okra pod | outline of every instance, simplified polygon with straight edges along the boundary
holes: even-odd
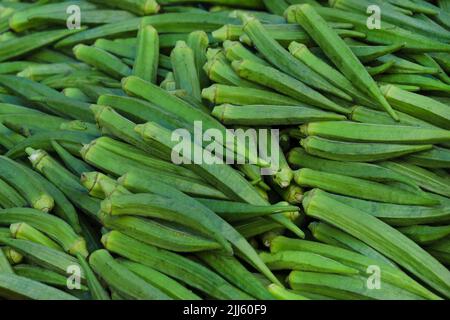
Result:
[[[26,170],[18,164],[10,159],[2,156],[0,158],[0,177],[17,190],[27,201],[32,207],[45,212],[51,211],[54,205],[54,200],[41,185],[37,184],[33,181],[30,181],[29,174]]]
[[[375,82],[365,69],[361,63],[342,39],[329,27],[325,21],[315,10],[312,6],[307,4],[299,5],[295,10],[295,18],[298,23],[303,26],[310,35],[319,45],[328,57],[351,82],[358,88],[372,97],[386,111],[396,120],[399,119],[397,115],[380,91]]]
[[[345,274],[353,275],[359,273],[359,271],[334,260],[314,253],[299,251],[283,251],[276,253],[268,253],[264,252],[260,253],[261,257],[271,270],[293,270],[317,272],[322,273]]]
[[[152,268],[139,263],[134,262],[126,259],[119,259],[116,261],[134,273],[153,286],[157,288],[166,294],[170,297],[174,299],[185,300],[201,300],[201,298],[195,294],[190,290],[180,284],[176,281],[162,273]]]
[[[259,217],[260,218],[255,218],[240,222],[234,226],[237,231],[245,238],[248,239],[265,233],[269,231],[276,230],[280,229],[280,224],[270,219],[263,218]]]
[[[64,248],[64,250],[74,255],[79,253],[85,256],[88,256],[85,240],[74,232],[72,228],[66,222],[59,218],[31,208],[12,208],[0,210],[0,220],[3,224],[7,223],[8,224],[24,222],[37,229],[52,238],[52,240],[56,242]],[[15,226],[14,231],[20,232],[19,226]]]
[[[429,128],[417,127],[412,130],[410,126],[383,125],[358,123],[347,121],[329,121],[323,122],[310,123],[302,126],[300,131],[307,136],[317,136],[330,139],[334,139],[342,141],[376,143],[374,142],[409,144],[430,144],[441,143],[450,141],[450,131],[436,128]]]
[[[11,266],[2,248],[0,248],[0,273],[7,274],[14,274],[13,268]]]
[[[271,63],[285,73],[313,88],[319,90],[335,95],[340,96],[344,93],[332,85],[322,77],[291,55],[267,33],[263,25],[256,18],[243,14],[240,17],[244,25],[243,29],[246,34],[252,41],[260,53]]]
[[[67,168],[73,173],[77,175],[81,175],[83,172],[87,172],[92,171],[92,167],[91,167],[84,162],[70,154],[67,150],[55,141],[51,142],[53,148],[58,155],[64,163]]]
[[[310,154],[331,160],[359,162],[372,162],[394,158],[422,151],[431,150],[433,146],[431,145],[410,145],[396,144],[374,143],[363,143],[343,142],[334,140],[330,140],[313,136],[309,136],[308,138],[300,140],[302,147]]]
[[[240,289],[257,299],[270,300],[273,299],[267,290],[235,257],[223,255],[223,254],[210,251],[207,251],[196,254],[199,258],[215,271]]]
[[[12,248],[22,254],[32,263],[47,269],[49,269],[63,275],[67,275],[68,267],[79,266],[76,258],[61,251],[38,244],[30,241],[15,239],[0,238],[0,242]],[[80,276],[83,282],[85,278],[83,272]]]
[[[314,217],[329,223],[341,229],[358,238],[412,273],[445,296],[449,296],[450,272],[437,261],[414,242],[403,235],[398,231],[379,220],[359,210],[352,208],[329,197],[326,192],[316,189],[307,195],[303,201],[304,207],[307,215]]]
[[[283,105],[290,106],[299,104],[300,102],[287,96],[264,90],[249,88],[243,88],[218,84],[214,84],[208,88],[203,89],[202,94],[203,98],[215,104],[226,104],[226,103],[238,105],[250,105],[254,104],[267,105]]]
[[[2,179],[0,179],[0,190],[2,190],[0,196],[0,207],[5,208],[22,207],[27,205],[27,200],[26,200],[18,193],[16,189],[15,189]]]
[[[288,162],[293,165],[299,168],[308,168],[316,170],[359,178],[381,182],[395,181],[400,182],[416,186],[415,182],[408,178],[389,169],[383,167],[376,164],[359,162],[351,162],[327,160],[310,155],[301,148],[293,148],[288,155]]]
[[[362,63],[372,62],[378,58],[382,57],[386,55],[391,54],[402,49],[404,46],[404,44],[399,43],[395,44],[383,46],[375,46],[359,45],[361,46],[353,45],[349,46],[352,51],[358,58]]]
[[[439,80],[419,75],[397,74],[392,74],[388,75],[384,75],[376,78],[379,81],[395,84],[394,85],[398,84],[403,85],[411,85],[420,87],[421,90],[450,92],[450,85],[444,83]]]
[[[260,126],[283,125],[294,125],[318,121],[346,120],[345,116],[329,112],[326,112],[306,106],[299,105],[293,106],[255,105],[243,106],[239,106],[224,104],[215,107],[211,114],[225,124],[230,125],[249,125]]]
[[[141,24],[138,32],[137,37],[136,54],[133,67],[131,74],[132,74],[152,83],[156,83],[157,77],[157,72],[159,60],[159,39],[158,34],[155,28],[150,25]]]
[[[20,276],[7,273],[2,273],[0,276],[0,287],[2,292],[1,296],[5,298],[16,299],[50,300],[78,300],[77,298],[63,291],[30,279]]]
[[[146,219],[129,216],[112,217],[105,213],[100,213],[100,218],[104,226],[108,228],[120,231],[124,234],[148,244],[161,248],[177,252],[195,252],[199,251],[220,249],[222,247],[218,243],[200,235],[196,235],[192,230],[184,230],[180,227],[173,226],[151,219]]]
[[[89,259],[89,264],[93,269],[105,282],[122,296],[128,299],[143,300],[171,300],[171,298],[158,289],[146,282],[142,282],[138,276],[114,260],[107,250],[101,249],[92,253]]]
[[[397,229],[412,240],[421,245],[427,245],[433,243],[442,239],[450,235],[450,225],[442,226],[432,226],[420,225],[411,226],[403,227]]]
[[[392,68],[392,67],[395,63],[395,61],[393,60],[388,61],[388,62],[377,65],[370,66],[366,66],[366,69],[368,73],[372,76],[380,75],[381,74],[385,73]],[[382,78],[383,78],[383,76],[379,77]]]
[[[324,96],[320,93],[310,88],[301,82],[290,76],[281,72],[274,68],[265,66],[249,60],[244,60],[240,61],[234,61],[232,65],[234,69],[238,74],[241,77],[271,88],[278,92],[289,96],[295,99],[320,108],[345,114],[350,113],[347,109],[338,105]]]
[[[76,57],[80,60],[98,69],[115,78],[120,79],[127,76],[131,75],[132,70],[118,58],[107,52],[99,48],[92,46],[88,46],[81,44],[74,47],[73,51]]]
[[[12,238],[32,241],[45,246],[58,250],[63,250],[62,247],[55,242],[43,233],[40,231],[34,228],[28,224],[23,222],[18,223],[14,223],[10,225],[10,230]]]
[[[94,3],[98,3],[113,7],[118,8],[132,12],[139,15],[145,16],[155,14],[160,10],[160,6],[157,1],[153,0],[107,0],[109,1],[103,0],[93,0]]]
[[[439,201],[428,196],[415,194],[404,190],[380,183],[357,178],[317,171],[310,169],[304,168],[295,172],[295,180],[298,185],[314,188],[321,188],[327,191],[343,195],[351,196],[362,199],[388,203],[412,205],[418,205],[431,206],[439,204]]]
[[[428,168],[450,168],[450,150],[446,148],[435,147],[431,150],[409,155],[409,156],[405,157],[405,160],[410,163],[420,166]]]
[[[274,284],[270,284],[267,288],[270,293],[278,300],[292,300],[290,301],[299,300],[310,300],[309,298],[296,292],[289,290],[284,289],[284,288]]]
[[[223,46],[226,58],[231,62],[238,60],[252,60],[262,65],[269,66],[269,63],[263,59],[253,53],[248,49],[243,46],[240,42],[227,40],[223,42]]]
[[[207,294],[215,298],[222,299],[251,299],[249,296],[231,285],[222,278],[202,265],[195,262],[180,255],[161,249],[156,248],[133,239],[117,231],[111,231],[102,237],[102,242],[108,250],[126,258],[154,269],[182,282]]]
[[[339,247],[357,252],[365,256],[378,260],[382,261],[386,264],[392,265],[393,267],[397,267],[394,263],[378,252],[358,239],[342,231],[327,224],[319,222],[310,223],[308,227],[314,237],[318,240],[325,243]]]
[[[89,264],[83,256],[77,254],[78,261],[84,272],[86,279],[87,284],[91,295],[94,300],[111,300],[110,296],[97,278],[94,272]]]
[[[203,67],[207,60],[206,54],[209,44],[209,39],[207,34],[203,31],[197,31],[190,33],[187,39],[187,44],[193,50],[195,64],[198,78],[200,82],[200,89],[208,86],[209,82],[208,78],[206,74],[203,69]],[[201,93],[199,97],[201,101]]]

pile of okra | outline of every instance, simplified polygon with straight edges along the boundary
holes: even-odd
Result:
[[[438,300],[450,298],[450,0],[150,0],[34,1],[0,0],[0,299],[111,300],[147,299],[294,300],[365,299]],[[177,163],[173,160],[175,130],[194,134],[196,122],[223,135],[240,129],[274,133],[269,139],[277,152],[278,167],[271,175],[263,174],[269,163],[247,148],[230,156],[254,161],[230,163],[209,162]],[[231,146],[217,140],[215,150],[209,150],[211,141],[195,141],[188,135],[195,150],[208,151],[212,161]],[[190,157],[185,148],[181,158]]]

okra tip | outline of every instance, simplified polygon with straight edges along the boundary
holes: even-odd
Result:
[[[29,155],[28,158],[30,161],[33,167],[38,169],[39,171],[39,165],[41,161],[47,154],[44,150],[36,150],[30,147],[29,147],[25,149],[25,152]]]
[[[11,236],[14,238],[16,238],[16,236],[25,223],[21,222],[17,223],[15,223],[11,224],[9,229],[10,229]]]
[[[91,191],[97,183],[100,173],[98,172],[84,172],[86,173],[82,173],[80,177],[80,183],[89,191],[87,192],[91,192]]]
[[[216,118],[220,121],[223,121],[226,110],[226,108],[230,105],[228,104],[221,104],[223,105],[215,106],[211,113],[212,116]]]
[[[227,25],[225,25],[220,28],[216,30],[211,33],[213,38],[219,41],[226,41],[229,37],[229,26]]]

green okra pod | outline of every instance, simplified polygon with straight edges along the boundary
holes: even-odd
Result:
[[[244,125],[261,126],[284,125],[294,125],[318,121],[346,120],[345,116],[312,108],[308,106],[297,105],[295,106],[258,105],[240,106],[225,104],[214,107],[211,114],[225,124],[230,125]]]
[[[89,260],[89,264],[93,269],[110,287],[119,292],[120,295],[128,299],[139,300],[171,300],[171,298],[161,291],[148,283],[143,281],[136,275],[120,264],[111,256],[107,250],[101,249],[103,250],[98,250],[91,254]]]
[[[120,78],[124,77],[131,75],[132,70],[118,58],[107,52],[99,48],[92,46],[88,46],[81,44],[74,47],[73,51],[76,57],[80,60],[98,69],[115,78],[122,79]]]
[[[298,300],[309,300],[311,299],[299,293],[289,290],[287,290],[279,286],[274,284],[270,284],[267,288],[270,293],[278,300],[293,300],[291,301]]]
[[[243,46],[240,42],[227,40],[223,42],[224,53],[227,59],[231,62],[238,60],[252,60],[268,67],[269,63],[252,52],[248,49]]]
[[[315,89],[339,96],[343,94],[343,92],[332,85],[322,77],[291,55],[267,33],[264,27],[256,18],[243,14],[242,13],[241,17],[246,35],[250,38],[260,53],[270,62],[285,73],[294,77],[298,80]]]
[[[308,227],[315,239],[328,244],[337,246],[346,249],[354,251],[371,258],[382,261],[387,264],[397,267],[394,263],[374,249],[367,245],[363,242],[356,238],[342,231],[327,224],[319,222],[311,222]]]
[[[52,210],[54,206],[54,200],[43,187],[30,179],[28,171],[19,164],[12,160],[1,155],[0,160],[0,177],[20,193],[22,197],[26,199],[29,205],[38,210],[48,212]]]
[[[402,227],[398,229],[398,230],[408,237],[413,240],[417,243],[421,245],[427,245],[433,243],[442,239],[450,235],[450,225],[440,226],[414,225],[416,226],[412,226]]]
[[[438,175],[433,172],[412,164],[399,161],[394,162],[390,161],[380,163],[380,165],[386,167],[415,181],[417,185],[426,190],[448,197],[450,196],[450,187],[447,180],[445,178]]]
[[[118,262],[153,286],[157,288],[169,296],[174,299],[185,300],[201,300],[201,298],[185,287],[165,274],[145,265],[138,263],[125,259],[118,259],[117,262]]]
[[[405,268],[445,296],[449,295],[450,272],[431,256],[416,244],[398,231],[374,217],[370,216],[359,210],[352,208],[329,197],[326,192],[316,189],[310,192],[303,202],[307,215],[314,217],[329,223],[341,229],[358,238],[395,262],[399,265]]]
[[[287,159],[290,164],[300,168],[308,168],[326,172],[339,174],[381,182],[396,181],[416,186],[415,182],[408,178],[389,169],[383,167],[376,164],[359,162],[349,162],[328,160],[310,155],[301,148],[294,148],[289,153]]]
[[[368,73],[372,76],[380,75],[381,74],[385,73],[390,70],[395,63],[394,59],[389,61],[378,65],[374,65],[366,66],[366,69]],[[383,78],[383,76],[382,76],[379,78]]]
[[[352,51],[358,58],[362,63],[365,63],[373,61],[378,58],[395,52],[401,50],[404,46],[404,44],[399,43],[390,45],[382,46],[352,45],[349,46]]]
[[[197,67],[195,62],[195,58],[193,50],[183,41],[177,41],[175,48],[171,51],[171,62],[175,79],[176,84],[178,89],[186,90],[187,93],[199,101],[201,101],[201,90],[199,76],[197,71]]]
[[[418,86],[422,90],[431,91],[435,91],[450,92],[450,85],[443,82],[439,80],[424,76],[419,75],[401,74],[390,74],[388,75],[384,75],[377,77],[377,81],[385,82],[394,84]]]
[[[407,191],[380,183],[352,177],[336,174],[327,173],[305,168],[295,171],[295,180],[298,185],[314,188],[321,188],[327,191],[343,195],[351,196],[362,199],[370,200],[387,203],[391,203],[411,205],[418,205],[431,206],[439,204],[439,201],[428,196],[415,194]]]
[[[203,89],[202,94],[203,98],[215,104],[226,104],[226,103],[238,105],[250,105],[254,104],[267,105],[283,105],[290,106],[299,104],[300,102],[290,97],[273,92],[268,92],[264,90],[223,85],[219,84],[215,84],[207,88]]]
[[[26,226],[15,225],[12,231],[20,236],[21,231],[27,233],[26,224],[27,224],[45,234],[64,248],[64,250],[74,255],[78,253],[87,256],[88,254],[85,241],[82,237],[76,234],[70,226],[66,222],[59,218],[31,208],[12,208],[0,210],[0,219],[1,223],[6,224],[19,223],[24,222]],[[33,237],[33,230],[29,230],[29,234]],[[22,226],[26,229],[21,230]],[[54,247],[53,243],[50,247]]]
[[[160,6],[156,0],[112,0],[114,1],[108,0],[109,1],[103,0],[93,0],[92,2],[113,7],[120,8],[144,16],[158,13]]]
[[[81,175],[83,172],[87,172],[92,171],[92,167],[91,167],[87,164],[81,160],[75,157],[71,154],[58,143],[56,141],[52,141],[51,143],[53,148],[58,155],[64,163],[67,168],[73,173],[77,175]]]
[[[180,227],[173,227],[168,224],[151,219],[145,219],[136,217],[128,216],[112,217],[105,213],[100,213],[100,217],[103,225],[107,228],[120,231],[126,235],[143,242],[157,247],[176,252],[193,252],[209,250],[215,250],[221,248],[220,244],[205,237],[196,234],[190,230],[184,230]]]
[[[108,250],[128,259],[154,269],[182,282],[215,298],[222,299],[250,299],[250,296],[237,289],[215,273],[198,263],[175,253],[154,247],[135,240],[117,231],[112,231],[102,236],[102,242]]]
[[[23,222],[18,223],[14,223],[10,225],[10,230],[12,238],[26,240],[30,241],[58,250],[63,250],[62,247],[52,240],[42,232],[34,228],[28,224]]]
[[[406,161],[415,165],[421,166],[427,168],[450,168],[450,150],[447,148],[441,148],[436,146],[431,150],[418,153],[412,154],[404,158]]]
[[[376,143],[374,142],[387,143],[422,144],[430,144],[441,143],[450,141],[450,131],[437,128],[429,128],[417,127],[412,130],[410,126],[404,126],[369,124],[346,121],[328,121],[322,122],[311,123],[301,126],[301,132],[307,136],[317,136],[330,139],[334,139],[342,141]]]
[[[295,12],[295,19],[310,35],[319,45],[328,57],[338,66],[339,70],[361,90],[369,95],[385,110],[396,120],[399,119],[397,115],[380,91],[375,82],[365,69],[361,63],[342,39],[329,27],[325,21],[315,10],[312,6],[306,4],[296,7]]]
[[[0,276],[0,287],[4,293],[0,295],[5,298],[14,299],[22,299],[45,300],[78,300],[77,298],[63,291],[33,280],[20,276],[6,273],[2,273]]]
[[[110,296],[106,290],[97,278],[94,272],[89,264],[83,256],[77,254],[78,261],[84,272],[86,279],[87,285],[89,289],[91,295],[94,300],[111,300]]]
[[[275,253],[270,253],[262,252],[260,255],[265,263],[273,270],[290,270],[309,271],[322,273],[345,274],[359,274],[359,271],[332,259],[313,253],[301,251],[282,251]]]
[[[136,54],[132,71],[132,74],[152,83],[156,83],[157,77],[157,72],[159,60],[159,37],[157,32],[155,28],[150,25],[141,24],[138,33],[137,37]]]
[[[314,136],[309,136],[309,137],[300,141],[303,148],[310,154],[331,160],[359,162],[372,162],[394,158],[422,151],[430,150],[434,147],[431,145],[415,145],[397,144],[375,143],[363,143],[345,142],[334,140],[330,140]]]
[[[231,64],[240,77],[247,79],[268,87],[272,88],[280,93],[290,96],[290,97],[303,102],[320,108],[345,114],[350,113],[347,109],[338,105],[324,96],[320,93],[310,88],[301,82],[290,76],[274,68],[265,66],[249,60],[244,60],[240,61],[235,61]]]
[[[209,44],[209,39],[207,34],[203,31],[197,31],[190,33],[187,39],[187,44],[193,51],[197,74],[200,82],[200,89],[208,86],[209,82],[208,78],[206,74],[203,69],[203,67],[207,60],[206,54]]]

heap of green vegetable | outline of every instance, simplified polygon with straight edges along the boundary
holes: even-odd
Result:
[[[29,1],[1,0],[0,5],[0,253],[0,299],[290,299],[450,299],[450,0],[316,0],[155,0]],[[279,169],[271,176],[261,175],[268,162],[236,142],[248,163],[236,165],[203,163],[177,165],[171,161],[175,143],[171,138],[174,130],[184,129],[193,134],[195,121],[201,121],[204,130],[213,129],[225,135],[228,129],[280,129]],[[376,4],[381,12],[380,28],[369,28],[367,7]],[[80,9],[81,28],[67,28],[70,6]],[[229,151],[230,147],[223,142],[216,150]],[[195,146],[204,152],[208,142]]]

